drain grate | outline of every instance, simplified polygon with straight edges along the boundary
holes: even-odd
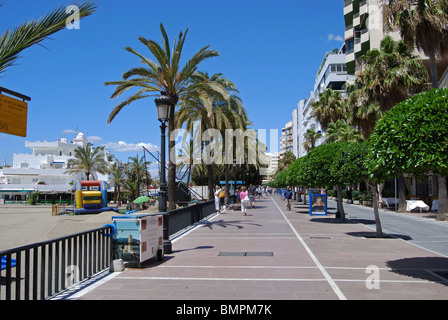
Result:
[[[273,252],[221,252],[217,255],[220,256],[273,256]]]

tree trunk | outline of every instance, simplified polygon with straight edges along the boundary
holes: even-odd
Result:
[[[399,180],[398,181],[399,199],[398,212],[405,212],[406,208],[406,188],[404,175],[397,179]]]
[[[377,238],[381,238],[383,237],[382,230],[381,221],[380,221],[378,205],[378,196],[377,187],[376,183],[369,182],[368,184],[372,191],[373,208],[376,226],[376,236]]]
[[[434,52],[429,55],[430,63],[431,78],[432,84],[432,88],[439,88],[438,78],[436,60]]]
[[[213,200],[214,198],[213,178],[213,169],[212,164],[207,164],[207,178],[209,193],[209,200]]]
[[[117,208],[121,207],[121,193],[120,186],[118,183],[117,192],[117,198],[116,202],[117,204]]]
[[[225,196],[225,204],[229,203],[228,200],[229,194],[230,196],[229,190],[229,166],[226,164],[224,164],[225,172],[225,191],[226,189]]]
[[[345,212],[343,206],[342,190],[340,186],[336,186],[337,196],[338,200],[337,205],[337,210],[340,214],[340,220],[341,222],[345,222]]]
[[[175,148],[175,141],[173,141],[169,138],[168,159],[169,159],[168,172],[168,211],[175,210],[176,208],[175,198],[176,182],[176,168],[175,159],[170,159],[171,154],[171,150]],[[174,129],[174,113],[173,111],[169,119],[168,132],[168,136],[171,137],[171,133]],[[165,165],[165,163],[161,164],[159,165]]]
[[[442,176],[443,175],[438,174],[438,205],[437,220],[442,221],[446,221],[447,219],[447,188],[446,177]]]

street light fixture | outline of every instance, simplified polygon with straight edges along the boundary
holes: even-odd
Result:
[[[172,253],[172,244],[169,238],[168,230],[169,228],[169,214],[167,211],[167,184],[166,180],[165,159],[166,152],[165,147],[166,141],[166,137],[165,133],[166,129],[166,124],[169,119],[170,114],[174,108],[174,104],[169,96],[167,96],[165,92],[161,92],[161,96],[155,99],[155,103],[157,108],[158,119],[161,123],[161,141],[160,180],[159,203],[159,212],[163,217],[163,239],[164,253],[168,254]]]

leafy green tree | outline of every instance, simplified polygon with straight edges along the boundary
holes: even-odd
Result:
[[[66,28],[66,21],[74,13],[67,13],[66,10],[67,6],[62,6],[44,16],[44,18],[27,22],[13,29],[14,30],[9,29],[2,35],[0,35],[0,74],[4,72],[6,68],[12,66],[19,57],[19,54],[24,50],[36,44],[39,44],[53,34]],[[73,5],[80,9],[76,13],[80,19],[88,16],[95,12],[97,7],[93,2],[84,2],[82,3],[74,3]]]
[[[109,166],[106,160],[105,161],[104,147],[94,147],[90,142],[84,147],[79,147],[74,150],[74,159],[69,159],[67,162],[67,170],[64,172],[71,174],[84,173],[88,182],[90,180],[90,176],[97,172],[101,174],[105,174],[109,172]]]
[[[376,226],[376,234],[379,238],[383,236],[381,223],[378,208],[378,199],[377,182],[382,181],[371,176],[366,161],[367,156],[370,149],[370,145],[368,141],[359,142],[343,143],[338,151],[334,156],[333,162],[330,168],[330,173],[336,181],[343,186],[347,186],[365,181],[372,191],[373,199],[373,207]]]
[[[448,89],[434,89],[428,92],[416,95],[397,105],[384,115],[382,119],[378,122],[374,132],[370,138],[372,145],[372,149],[368,157],[368,165],[374,176],[382,176],[390,178],[396,177],[406,173],[419,176],[432,172],[438,175],[438,194],[439,206],[437,220],[447,220],[447,188],[446,178],[448,174]]]
[[[166,32],[162,24],[160,24],[162,36],[162,43],[160,44],[153,40],[144,38],[139,35],[138,39],[151,53],[155,57],[156,61],[144,56],[131,47],[125,47],[126,50],[140,58],[143,66],[134,68],[124,73],[122,80],[106,82],[105,85],[113,85],[117,86],[111,97],[113,99],[118,97],[132,89],[138,89],[136,93],[132,94],[126,99],[115,107],[110,114],[107,122],[109,124],[122,109],[136,101],[159,95],[159,92],[168,95],[175,105],[193,92],[205,94],[211,90],[218,92],[227,99],[228,95],[225,89],[221,84],[212,81],[196,82],[191,80],[197,70],[199,64],[205,60],[220,55],[217,51],[209,49],[209,46],[203,47],[187,61],[182,68],[180,62],[181,56],[188,31],[188,28],[184,33],[180,32],[179,36],[172,49]],[[175,209],[176,167],[174,160],[170,159],[168,170],[168,192],[169,210]],[[174,110],[170,115],[168,123],[168,137],[175,128]],[[175,141],[169,140],[169,150],[175,149]],[[155,109],[153,102],[150,107]]]

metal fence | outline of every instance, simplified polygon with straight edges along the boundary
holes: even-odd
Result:
[[[0,274],[0,300],[44,300],[110,267],[113,257],[111,242],[112,227],[105,226],[100,228],[48,241],[25,246],[1,252],[2,266]],[[168,232],[170,236],[202,220],[215,212],[214,201],[209,201],[170,211],[170,222]],[[232,195],[229,200],[233,201]]]
[[[43,300],[81,281],[86,279],[107,268],[111,265],[111,241],[110,234],[113,230],[110,226],[100,228],[44,242],[34,244],[1,252],[2,266],[0,276],[1,283],[0,288],[0,300]]]
[[[168,234],[171,236],[196,223],[211,215],[215,212],[215,204],[214,200],[211,200],[200,203],[182,208],[170,211],[169,214],[170,214]],[[234,199],[233,195],[229,197],[229,203],[233,203]]]

